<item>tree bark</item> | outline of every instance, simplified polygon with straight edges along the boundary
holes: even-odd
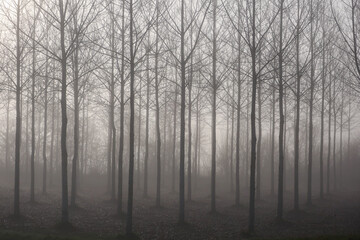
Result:
[[[130,140],[129,153],[129,170],[128,193],[128,208],[127,212],[126,231],[127,236],[132,234],[133,198],[133,189],[134,167],[134,134],[135,136],[134,127],[134,119],[135,111],[134,107],[135,101],[134,93],[135,71],[135,54],[134,49],[133,30],[134,26],[133,9],[133,0],[130,0],[129,5],[129,15],[130,40],[129,45],[130,43],[130,131],[129,136]]]
[[[212,67],[212,123],[212,133],[211,166],[211,212],[214,213],[216,212],[216,105],[217,83],[216,70],[217,64],[217,32],[216,24],[217,12],[217,0],[213,0],[213,35]]]
[[[254,232],[255,228],[255,186],[256,182],[255,181],[256,159],[256,119],[255,115],[256,107],[256,90],[257,84],[256,61],[256,26],[255,22],[256,18],[255,13],[256,15],[256,3],[254,0],[252,3],[252,24],[251,28],[252,36],[251,55],[252,79],[251,114],[251,151],[250,174],[250,184],[249,207],[249,224],[248,229],[250,233]]]
[[[47,128],[48,108],[48,81],[49,83],[48,74],[48,57],[46,57],[45,75],[44,98],[45,102],[44,103],[44,128],[43,147],[43,154],[42,152],[43,158],[43,186],[42,190],[43,194],[46,194],[47,192],[47,156],[46,152],[47,148]]]
[[[313,147],[313,113],[314,93],[315,81],[314,76],[315,72],[314,59],[314,37],[313,28],[314,22],[313,1],[311,0],[310,3],[310,15],[311,13],[310,20],[311,20],[310,27],[310,55],[311,53],[310,60],[310,99],[309,106],[310,104],[309,123],[309,142],[308,163],[308,172],[307,193],[307,204],[310,205],[312,204],[312,169]]]
[[[296,118],[295,122],[294,145],[294,207],[295,211],[299,211],[299,147],[300,149],[299,143],[300,133],[299,135],[300,121],[301,87],[301,83],[300,64],[300,0],[297,0],[297,14],[296,37]]]
[[[121,40],[122,44],[121,51],[121,68],[120,79],[121,83],[120,102],[120,128],[119,132],[120,136],[119,143],[118,167],[118,184],[117,205],[117,214],[118,216],[122,215],[123,193],[122,194],[123,182],[123,156],[124,134],[124,107],[125,101],[124,103],[125,87],[125,50],[125,7],[126,1],[124,0],[122,2],[123,6],[122,7],[122,17]],[[132,225],[132,218],[130,222]],[[131,227],[129,227],[129,228],[131,232]]]
[[[145,134],[145,148],[144,167],[144,182],[143,197],[148,197],[148,166],[149,146],[149,115],[150,95],[150,61],[149,57],[150,53],[150,46],[148,46],[146,57],[146,63],[147,75],[146,80],[147,78],[146,97],[146,118],[145,129],[146,127]],[[150,31],[149,33],[149,38],[150,36]]]
[[[185,31],[184,22],[185,0],[181,0],[181,29],[180,33],[181,37],[180,49],[181,55],[180,65],[181,71],[181,95],[180,118],[180,150],[179,181],[179,223],[184,225],[185,221],[185,163],[185,102],[186,80],[186,73],[185,50]]]
[[[66,225],[69,221],[68,206],[68,175],[67,171],[68,163],[68,156],[66,143],[67,135],[67,121],[68,123],[67,114],[67,102],[66,98],[67,90],[67,56],[65,46],[65,13],[63,4],[63,0],[59,0],[60,14],[60,34],[61,56],[61,111],[62,115],[61,134],[61,151],[62,183],[62,211],[61,222]]]
[[[21,117],[22,119],[21,112],[21,60],[20,37],[20,15],[21,11],[20,0],[18,0],[17,5],[16,36],[16,122],[15,145],[15,169],[14,192],[14,216],[19,218],[20,214],[20,159],[21,137]]]
[[[329,75],[329,100],[328,119],[328,144],[327,163],[327,167],[326,176],[327,180],[326,189],[327,194],[331,193],[330,192],[330,169],[331,151],[331,119],[332,113],[331,115],[332,109],[332,93],[331,95],[332,89],[332,74],[330,70]],[[331,65],[330,68],[331,70]]]
[[[284,175],[284,121],[283,90],[283,51],[283,10],[284,0],[280,0],[280,23],[279,58],[279,115],[280,119],[279,130],[279,166],[278,195],[277,218],[282,221],[283,215],[283,199],[284,183],[283,179]]]
[[[158,26],[159,8],[158,1],[156,1],[156,22],[155,29],[156,27],[155,58],[155,92],[156,114],[156,136],[157,138],[156,143],[157,151],[156,149],[157,163],[157,179],[156,200],[156,207],[160,207],[161,187],[161,143],[160,122],[160,116],[159,95],[159,84],[158,67],[158,63],[159,59],[158,58],[159,52],[158,43],[159,37]]]

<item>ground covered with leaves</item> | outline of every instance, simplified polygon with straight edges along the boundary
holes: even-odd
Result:
[[[285,193],[285,213],[283,222],[276,221],[276,196],[265,196],[256,203],[256,233],[249,237],[246,232],[248,222],[247,195],[242,195],[243,205],[238,207],[233,205],[233,195],[229,193],[217,195],[217,214],[209,214],[210,200],[207,194],[195,194],[193,201],[186,203],[186,225],[177,225],[178,209],[178,193],[166,193],[162,201],[162,208],[154,207],[155,201],[154,197],[143,198],[140,191],[135,195],[134,210],[134,231],[140,239],[243,239],[251,238],[258,239],[360,239],[360,192],[350,192],[328,195],[322,200],[315,198],[311,206],[301,205],[301,212],[292,212],[292,193]],[[60,216],[61,199],[59,194],[54,191],[50,191],[45,195],[37,192],[36,203],[30,203],[28,191],[21,191],[21,219],[15,219],[11,216],[13,203],[13,192],[10,188],[0,187],[0,240],[28,239],[32,240],[43,239],[60,240],[67,239],[71,240],[94,239],[112,239],[121,238],[125,231],[125,216],[116,216],[116,203],[110,200],[106,194],[79,194],[77,206],[70,209],[70,219],[73,227],[65,230],[58,227]]]

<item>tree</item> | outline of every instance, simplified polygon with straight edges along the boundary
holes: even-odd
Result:
[[[310,0],[310,55],[311,53],[310,60],[310,98],[309,105],[310,109],[309,116],[309,139],[308,166],[308,171],[307,194],[307,204],[310,205],[312,204],[312,170],[313,148],[313,111],[314,99],[315,77],[315,64],[314,43],[315,39],[314,34],[314,15],[313,2],[314,1]]]
[[[156,113],[156,143],[157,173],[157,178],[156,199],[156,207],[160,207],[161,175],[161,142],[160,125],[160,121],[159,92],[159,78],[158,74],[159,50],[158,42],[159,44],[159,4],[158,0],[156,0],[156,10],[155,30],[156,34],[155,45],[155,91]]]
[[[122,4],[121,29],[121,64],[120,79],[121,83],[120,104],[120,130],[119,128],[120,134],[119,144],[118,165],[118,181],[117,210],[117,214],[120,215],[122,214],[122,200],[123,196],[122,192],[123,178],[123,157],[124,135],[124,118],[125,96],[125,4],[125,0],[123,0]]]
[[[18,0],[16,7],[16,124],[15,157],[15,175],[14,198],[14,216],[19,218],[20,214],[20,162],[21,128],[21,61],[20,30],[21,5],[21,0]]]
[[[176,38],[180,36],[180,56],[177,56],[173,49],[170,50],[170,53],[179,64],[180,66],[180,135],[180,148],[179,181],[179,223],[184,225],[185,221],[185,108],[186,86],[186,68],[189,61],[195,49],[198,44],[200,38],[200,34],[209,8],[211,3],[202,2],[198,10],[192,15],[190,20],[186,26],[185,23],[185,0],[181,0],[180,5],[180,27],[176,26],[175,27],[178,31],[176,31],[175,36]],[[187,53],[185,44],[187,39],[185,36],[192,24],[199,27],[198,28],[195,34],[194,43],[189,49]],[[169,28],[174,29],[172,25],[173,21],[168,21]],[[167,8],[170,20],[174,18],[169,11]],[[168,43],[164,42],[168,49],[170,48]],[[201,15],[201,11],[205,12]],[[197,24],[197,20],[201,19]]]
[[[216,16],[217,6],[217,0],[213,0],[213,37],[212,42],[213,40],[212,59],[212,114],[212,138],[211,171],[211,211],[212,213],[216,212],[216,204],[215,200],[216,198],[215,194],[216,182],[216,106],[217,108],[216,102],[218,85],[216,73],[217,69],[217,42]]]
[[[284,185],[283,181],[284,167],[284,126],[283,93],[283,37],[283,10],[284,0],[280,0],[280,11],[279,44],[279,52],[278,56],[279,60],[279,113],[280,120],[279,131],[279,171],[278,192],[278,196],[277,217],[280,221],[283,216],[283,191]]]
[[[67,111],[67,98],[68,76],[68,61],[76,49],[76,43],[80,36],[84,35],[90,25],[95,19],[97,17],[95,10],[96,1],[88,3],[83,0],[78,0],[74,2],[67,0],[59,0],[57,3],[53,2],[40,2],[44,4],[35,3],[36,5],[46,18],[54,21],[53,26],[59,31],[60,37],[58,42],[59,50],[46,45],[41,42],[36,40],[36,42],[47,54],[60,63],[61,69],[60,87],[61,99],[61,178],[62,192],[61,215],[61,223],[66,225],[69,224],[68,199],[68,155],[66,143],[67,139],[67,126],[68,122]],[[77,30],[74,34],[69,34],[70,22],[71,24],[75,14],[78,18],[82,20],[78,21]],[[55,7],[59,11],[56,13],[49,10]],[[70,7],[71,11],[68,11]]]

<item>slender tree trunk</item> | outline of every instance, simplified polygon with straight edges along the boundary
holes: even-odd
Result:
[[[283,140],[283,145],[284,143],[283,150],[283,159],[284,157],[283,164],[283,191],[285,191],[286,193],[287,181],[286,175],[287,167],[287,161],[286,163],[287,157],[287,116],[287,99],[286,86],[283,85],[283,101],[284,121]],[[282,69],[283,73],[285,71],[286,73],[286,67],[283,71]],[[284,76],[282,77],[284,78]],[[284,79],[283,80],[284,83]]]
[[[112,194],[112,190],[111,181],[112,177],[111,166],[111,157],[112,139],[112,133],[111,116],[111,112],[110,108],[112,107],[109,107],[110,112],[109,110],[108,128],[108,133],[107,152],[107,189],[108,193]],[[111,98],[111,92],[109,95],[109,101],[112,101],[110,100]]]
[[[37,122],[37,138],[36,145],[35,156],[37,160],[37,162],[40,162],[41,156],[40,147],[41,149],[41,132],[42,114],[42,110],[40,107],[38,110],[38,118],[36,122]]]
[[[342,173],[343,155],[343,121],[344,97],[344,86],[342,86],[341,95],[341,107],[340,111],[341,116],[340,117],[340,146],[339,152],[340,150],[339,156],[340,154],[339,161],[339,171],[338,169],[339,175],[339,185],[341,190],[343,186],[342,181]]]
[[[191,201],[192,199],[192,154],[191,156],[192,150],[192,126],[191,128],[192,121],[191,117],[192,117],[191,113],[192,109],[192,90],[193,70],[193,58],[191,55],[190,62],[190,73],[188,85],[188,92],[189,90],[188,99],[188,150],[188,170],[187,174],[188,180],[188,184],[187,193],[188,201]],[[191,42],[192,44],[192,31],[190,34]]]
[[[179,181],[179,223],[184,225],[185,221],[185,163],[185,102],[186,80],[186,73],[185,50],[185,31],[184,22],[185,0],[181,0],[181,32],[180,30],[181,40],[180,46],[181,58],[180,62],[181,66],[181,95],[180,118],[180,150]]]
[[[234,190],[233,172],[234,152],[234,122],[235,108],[233,104],[232,103],[231,110],[231,133],[230,142],[231,140],[230,147],[230,187],[231,192],[235,191]],[[235,96],[235,85],[233,81],[232,83],[232,98],[236,97]],[[197,129],[196,136],[197,136],[198,131]],[[197,143],[197,138],[196,140],[196,145]],[[195,153],[197,150],[196,148]],[[196,162],[196,159],[195,160]]]
[[[333,122],[334,120],[333,145],[333,182],[333,186],[335,192],[337,189],[336,163],[336,144],[337,126],[337,118],[336,99],[336,85],[334,81],[333,88],[333,111],[334,115]]]
[[[261,97],[262,91],[262,84],[260,79],[258,79],[258,93],[257,97],[258,105],[258,135],[257,150],[256,169],[256,200],[260,200],[261,198],[261,157],[262,129],[262,101]]]
[[[241,142],[240,135],[240,124],[241,118],[240,120],[241,106],[241,53],[240,49],[241,45],[241,37],[239,32],[237,37],[238,45],[238,51],[237,62],[238,60],[237,67],[237,88],[238,86],[237,92],[238,90],[237,99],[237,116],[236,137],[236,151],[235,155],[236,160],[235,179],[235,205],[238,206],[240,205],[240,140]],[[238,1],[238,14],[240,14],[240,4]],[[239,24],[239,19],[238,21],[238,26]]]
[[[198,155],[197,162],[198,160],[197,166],[198,164],[198,168],[197,171],[198,169],[197,175],[200,180],[201,166],[201,130],[200,126],[201,118],[201,110],[199,110],[198,123]]]
[[[51,136],[50,155],[50,169],[49,174],[50,172],[50,177],[49,182],[50,186],[53,186],[53,176],[54,152],[55,131],[55,118],[56,120],[55,113],[55,107],[56,109],[55,100],[55,82],[53,79],[52,98],[52,110],[51,129]]]
[[[116,133],[115,118],[114,114],[115,110],[115,75],[114,71],[115,57],[114,53],[115,51],[115,39],[114,35],[115,33],[114,26],[112,26],[111,49],[112,47],[111,66],[111,73],[110,88],[111,92],[110,97],[110,103],[111,127],[112,139],[111,144],[112,142],[111,153],[111,199],[116,202],[116,194],[115,190],[116,186],[116,152]],[[114,20],[112,20],[112,25],[114,25]]]
[[[11,101],[10,94],[10,90],[8,90],[8,96],[6,110],[6,127],[5,144],[6,147],[5,152],[5,160],[6,168],[8,171],[9,167],[9,125],[10,101]],[[26,135],[27,137],[28,135],[28,122],[26,122]],[[28,148],[28,141],[26,141],[26,149]],[[28,103],[27,105],[27,110],[28,108]],[[28,140],[28,138],[26,137],[26,140]],[[26,153],[26,157],[27,159],[27,155]],[[26,120],[28,119],[27,117]]]
[[[163,130],[163,142],[164,144],[162,148],[162,152],[163,157],[162,158],[164,163],[162,168],[163,176],[164,176],[162,179],[162,184],[165,185],[165,181],[166,179],[165,177],[167,172],[166,172],[168,168],[167,150],[167,133],[168,135],[167,128],[167,118],[168,104],[167,99],[168,101],[167,89],[167,85],[165,81],[164,99],[165,103],[165,104],[163,116],[164,117],[163,122],[164,129]],[[166,76],[166,70],[167,66],[165,64],[165,71],[164,75]]]
[[[127,212],[126,231],[127,235],[131,235],[132,233],[133,197],[134,160],[134,134],[135,136],[134,127],[134,119],[135,111],[134,106],[135,100],[134,93],[135,71],[135,54],[134,50],[133,29],[134,20],[133,15],[133,0],[130,0],[129,5],[129,14],[130,42],[129,41],[130,47],[130,131],[129,135],[130,139],[129,156],[129,170],[128,193],[128,208]]]
[[[349,99],[348,110],[348,132],[347,149],[347,164],[349,164],[350,160],[350,151],[351,131],[350,133],[351,127],[351,99]]]
[[[313,147],[313,113],[314,93],[315,81],[314,76],[315,72],[314,59],[314,40],[313,27],[314,23],[313,1],[311,0],[310,3],[310,10],[311,14],[310,19],[311,19],[310,28],[311,28],[310,33],[310,55],[311,53],[310,60],[310,68],[311,66],[310,73],[310,99],[309,106],[310,104],[309,123],[309,143],[308,162],[308,166],[307,199],[307,204],[310,205],[312,204],[312,169]]]
[[[176,136],[177,130],[176,132],[177,120],[177,104],[178,92],[177,77],[178,73],[176,67],[175,76],[176,80],[175,87],[175,92],[174,107],[173,126],[173,140],[172,159],[172,192],[175,192],[175,178],[176,160]]]
[[[59,136],[61,134],[59,130],[60,121],[59,117],[59,113],[57,113],[56,128],[56,135],[55,152],[55,161],[57,172],[58,174],[60,164],[59,163],[59,151],[61,147],[60,145]],[[60,107],[58,103],[57,105],[58,111],[61,110],[61,105]],[[59,85],[57,85],[57,90],[59,89]],[[58,95],[57,98],[59,98]]]
[[[229,163],[228,165],[229,157],[229,137],[230,121],[229,121],[231,117],[229,109],[229,103],[230,97],[228,96],[226,100],[226,130],[225,149],[225,167],[224,172],[225,176],[230,176],[230,170],[231,172],[230,165]],[[230,185],[230,193],[231,191],[231,180],[232,179],[228,178],[225,180],[229,181],[227,185]],[[227,86],[227,91],[229,91],[230,87],[229,82]]]
[[[251,152],[250,175],[250,184],[249,207],[249,225],[248,229],[250,233],[254,232],[255,228],[255,188],[256,184],[255,180],[256,162],[256,118],[255,114],[256,108],[256,90],[257,84],[256,61],[256,24],[255,22],[256,18],[255,13],[256,15],[256,3],[254,0],[252,3],[252,35],[251,53],[252,67],[252,79],[251,114]]]
[[[140,165],[141,145],[141,120],[142,98],[142,81],[140,81],[139,88],[139,101],[138,118],[138,134],[137,159],[137,189],[140,189],[140,178],[141,174]]]
[[[273,81],[272,98],[272,126],[271,131],[272,129],[271,137],[272,135],[271,146],[271,195],[274,196],[275,192],[275,105],[276,101],[275,92],[275,77]]]
[[[146,124],[145,137],[145,148],[144,167],[144,182],[143,197],[148,197],[148,166],[149,146],[149,115],[150,95],[150,63],[149,59],[150,51],[150,47],[148,46],[146,57],[146,63],[147,75],[146,80],[147,78],[146,98],[146,120],[145,126]],[[149,31],[149,35],[150,37],[150,33]]]
[[[78,39],[76,41],[75,50],[73,59],[74,71],[73,89],[74,93],[74,153],[73,160],[72,164],[71,195],[70,205],[74,207],[76,206],[76,202],[78,182],[77,183],[78,178],[77,173],[78,173],[79,151],[79,127],[80,129],[79,122],[79,48],[80,48]],[[75,13],[74,18],[74,30],[77,34],[77,17]]]
[[[198,91],[196,101],[196,127],[195,140],[194,159],[194,185],[195,189],[197,189],[198,177],[198,170],[199,166],[198,161],[199,141],[199,104],[200,92],[200,88],[198,88]]]
[[[15,145],[15,164],[14,197],[14,216],[19,218],[20,214],[20,159],[21,137],[21,117],[22,119],[21,112],[21,60],[20,37],[20,26],[21,0],[17,0],[17,12],[16,35],[16,122]]]
[[[320,198],[323,199],[324,190],[323,187],[323,158],[324,152],[323,154],[324,142],[324,118],[325,98],[325,70],[326,66],[325,57],[325,33],[324,24],[325,24],[323,21],[323,25],[322,32],[323,30],[322,41],[322,88],[321,95],[322,93],[321,104],[321,112],[320,141]]]
[[[296,118],[295,122],[294,145],[294,210],[297,211],[299,210],[299,154],[299,140],[300,136],[299,132],[300,126],[300,115],[301,93],[301,85],[300,62],[300,0],[297,0],[297,15],[296,38]]]
[[[159,35],[158,29],[159,5],[158,1],[156,1],[156,22],[155,29],[156,27],[155,58],[155,92],[156,114],[156,136],[157,138],[156,143],[157,151],[156,149],[157,163],[157,179],[156,200],[156,207],[160,207],[161,187],[161,143],[160,122],[160,116],[159,95],[159,86],[158,65],[159,49],[158,45]]]
[[[26,130],[26,135],[25,146],[26,144],[25,151],[26,171],[26,179],[28,179],[29,175],[29,100],[27,97],[26,104],[26,127],[25,132]]]
[[[120,128],[119,132],[120,136],[119,143],[118,167],[118,181],[117,204],[117,215],[121,216],[122,212],[123,195],[122,191],[123,185],[123,156],[124,134],[124,107],[125,101],[124,103],[125,87],[125,76],[124,78],[125,70],[125,55],[124,57],[125,51],[125,7],[126,1],[124,0],[122,2],[123,6],[122,7],[122,17],[121,40],[122,44],[121,51],[121,68],[120,79],[121,83],[120,102]],[[126,224],[132,224],[132,215],[130,221],[130,222]],[[130,233],[132,229],[132,226],[129,226]],[[131,6],[132,8],[132,3]],[[132,14],[132,9],[131,12]]]
[[[68,156],[66,143],[67,135],[67,121],[68,123],[67,114],[67,102],[66,98],[67,88],[67,55],[65,45],[65,13],[63,4],[63,0],[59,0],[60,10],[60,33],[61,55],[61,106],[62,119],[61,132],[61,156],[62,162],[61,160],[62,174],[62,215],[61,220],[63,224],[69,223],[68,206],[68,175],[67,171],[68,163]]]
[[[332,89],[332,75],[330,70],[329,83],[329,100],[328,119],[328,145],[327,164],[327,168],[326,175],[327,173],[326,179],[327,177],[326,191],[328,195],[330,192],[330,168],[331,150],[331,125],[332,99],[332,93],[331,95]],[[331,65],[330,68],[331,70]]]
[[[280,28],[279,59],[279,115],[280,119],[279,130],[279,166],[278,195],[277,218],[282,221],[283,215],[283,202],[284,180],[284,142],[284,121],[283,90],[283,34],[283,10],[284,0],[280,0]]]
[[[80,173],[78,180],[78,181],[80,184],[83,179],[84,174],[85,176],[85,170],[84,172],[85,166],[85,160],[84,156],[85,144],[85,126],[86,122],[85,109],[85,103],[86,99],[85,92],[85,84],[84,82],[83,89],[83,102],[82,115],[81,134],[81,142],[80,161],[81,165],[79,173]]]
[[[43,194],[46,194],[47,192],[47,157],[46,153],[47,149],[47,128],[48,108],[48,86],[49,82],[48,75],[48,57],[46,57],[45,75],[44,98],[45,102],[44,103],[44,128],[43,147],[43,186],[42,190]]]
[[[248,86],[247,88],[247,98],[246,117],[246,145],[245,170],[245,176],[246,188],[250,189],[249,188],[249,174],[250,170],[249,157],[249,142],[250,137],[249,130],[249,120],[251,117],[249,113],[251,103],[250,102],[250,90]],[[251,148],[250,151],[251,153]]]
[[[216,101],[217,87],[216,68],[217,62],[216,64],[217,58],[217,34],[216,21],[217,13],[216,15],[217,7],[217,0],[213,0],[213,41],[212,64],[212,92],[213,90],[212,97],[212,135],[211,168],[211,211],[212,213],[216,212]]]
[[[33,39],[32,45],[33,49],[32,58],[32,75],[31,96],[32,115],[31,120],[31,161],[31,169],[30,198],[30,202],[33,203],[35,202],[35,140],[36,142],[35,135],[35,112],[36,114],[35,105],[35,82],[36,78],[35,74],[36,74],[35,64],[36,60],[35,47],[35,39]],[[36,26],[34,21],[34,30],[32,31],[35,31]],[[35,37],[35,33],[33,33],[33,37]]]

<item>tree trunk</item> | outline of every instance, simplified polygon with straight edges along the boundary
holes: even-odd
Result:
[[[20,159],[21,137],[21,80],[21,60],[20,37],[20,15],[21,11],[20,0],[18,0],[17,5],[17,12],[16,35],[16,122],[15,145],[15,164],[14,199],[14,216],[19,218],[20,214]],[[33,74],[34,76],[34,71]]]
[[[125,42],[125,6],[126,2],[123,0],[122,5],[123,3],[122,10],[122,17],[121,40],[122,44],[121,55],[121,68],[120,79],[121,83],[120,102],[120,128],[119,132],[120,136],[119,143],[118,167],[118,183],[117,206],[117,214],[118,216],[122,215],[122,211],[123,195],[122,190],[123,186],[123,156],[124,134],[124,107],[125,101],[124,103],[125,87],[125,76],[124,78],[125,70]],[[132,218],[129,223],[132,224]],[[131,227],[129,227],[131,233]]]
[[[45,75],[44,98],[45,102],[44,103],[44,128],[43,147],[43,172],[43,186],[42,190],[43,194],[46,194],[47,192],[47,157],[46,153],[47,147],[46,149],[47,141],[47,132],[48,104],[48,81],[49,83],[48,74],[48,57],[46,57]]]
[[[112,166],[111,169],[111,197],[112,201],[116,201],[116,190],[115,192],[116,184],[116,134],[115,115],[115,81],[115,72],[114,74],[115,66],[115,50],[116,52],[115,45],[115,31],[114,26],[115,22],[113,14],[114,11],[112,11],[111,16],[111,26],[112,30],[111,39],[111,67],[110,92],[111,90],[110,99],[110,109],[112,134],[111,161]],[[114,9],[114,7],[112,4],[112,9]]]
[[[71,194],[70,206],[74,207],[76,206],[77,188],[77,179],[79,156],[79,100],[79,60],[78,62],[79,54],[79,42],[80,41],[76,40],[75,50],[73,59],[74,63],[74,77],[73,81],[74,101],[74,153],[72,165]],[[77,24],[76,13],[74,19],[74,30],[77,34]]]
[[[241,106],[241,53],[240,49],[241,45],[241,37],[239,33],[238,34],[238,51],[237,62],[238,60],[237,67],[237,88],[238,86],[237,93],[238,91],[237,98],[237,116],[236,137],[236,150],[235,156],[236,160],[235,179],[235,205],[238,206],[240,205],[240,140],[241,142],[240,135],[240,124],[241,118],[240,120]],[[238,13],[240,17],[240,4],[239,1],[237,5],[238,9]]]
[[[159,34],[158,30],[159,4],[157,0],[156,3],[156,24],[155,29],[156,27],[155,58],[155,91],[156,113],[156,136],[157,138],[156,143],[157,151],[156,149],[157,163],[157,179],[156,200],[156,207],[160,207],[161,187],[161,142],[160,125],[160,121],[159,92],[159,86],[158,65],[158,61],[159,50],[158,46]]]
[[[130,129],[129,136],[130,140],[129,153],[129,170],[128,193],[128,208],[127,212],[126,231],[127,236],[132,234],[133,197],[133,189],[134,167],[134,134],[135,136],[134,127],[134,119],[135,111],[134,107],[135,101],[134,93],[135,71],[135,54],[134,50],[133,29],[134,25],[133,12],[133,0],[130,0],[129,5],[129,15],[130,40],[129,45],[130,43]]]
[[[254,0],[252,3],[252,43],[251,47],[252,73],[252,88],[251,111],[251,152],[250,175],[250,184],[249,207],[249,229],[248,229],[250,233],[254,232],[255,224],[255,181],[256,159],[256,119],[255,115],[256,107],[256,90],[257,84],[256,61],[256,26],[255,22],[256,18],[255,13],[256,15],[256,4]]]
[[[150,51],[150,47],[148,46],[146,57],[147,80],[146,99],[146,121],[145,125],[146,129],[145,136],[145,148],[144,167],[144,182],[143,197],[148,197],[148,166],[149,146],[149,115],[150,95],[150,66],[149,59]],[[149,35],[150,37],[150,33],[149,31]]]
[[[56,109],[55,100],[55,81],[53,80],[52,99],[52,110],[51,129],[51,136],[50,155],[50,169],[49,174],[50,172],[50,178],[49,183],[51,187],[53,184],[53,176],[54,152],[55,131],[55,118],[56,120],[55,113],[55,107]]]
[[[333,182],[333,186],[335,192],[337,190],[336,167],[336,143],[337,125],[337,118],[336,99],[336,85],[334,81],[333,88],[333,111],[334,115],[333,122],[334,120],[333,145]]]
[[[139,101],[138,118],[138,134],[137,157],[137,189],[140,189],[140,175],[141,177],[140,170],[141,172],[140,168],[141,144],[141,118],[142,100],[142,81],[140,81],[139,88]]]
[[[296,118],[295,122],[294,145],[294,207],[295,211],[299,211],[299,146],[299,140],[300,136],[299,132],[300,124],[300,105],[301,103],[300,98],[301,92],[301,88],[300,83],[301,85],[300,64],[300,0],[297,0],[297,15],[296,38]]]
[[[31,96],[32,115],[31,120],[31,166],[31,170],[30,197],[30,202],[33,203],[35,202],[35,140],[36,142],[35,135],[35,112],[36,114],[35,105],[35,75],[36,71],[35,66],[36,59],[35,48],[35,39],[33,39],[32,45],[33,49],[32,60],[32,75]],[[35,33],[33,33],[33,37],[35,37]],[[36,26],[34,25],[34,32]]]
[[[230,147],[230,185],[230,189],[232,193],[234,190],[234,181],[233,177],[234,153],[234,122],[235,108],[233,104],[231,106],[231,133],[230,142],[231,140]],[[236,97],[235,96],[235,84],[236,83],[232,82],[232,98]],[[196,139],[196,143],[197,145],[197,141]],[[196,148],[195,153],[197,150]],[[198,130],[196,133],[197,134]]]
[[[184,225],[185,221],[185,163],[185,102],[186,80],[186,73],[185,50],[185,33],[184,20],[185,22],[184,16],[185,0],[181,0],[181,29],[180,33],[181,37],[180,52],[181,50],[181,58],[180,62],[181,66],[181,95],[180,118],[180,154],[179,177],[179,223]]]
[[[271,131],[272,129],[271,136],[272,137],[271,144],[271,195],[274,196],[275,192],[275,121],[275,105],[276,101],[275,92],[275,77],[273,80],[272,99],[272,126]]]
[[[187,175],[188,179],[188,184],[187,193],[188,201],[192,201],[192,187],[191,183],[192,177],[192,155],[191,157],[192,149],[192,130],[191,126],[192,120],[191,121],[192,101],[192,90],[193,70],[193,58],[191,55],[190,62],[190,73],[188,85],[188,92],[189,90],[188,99],[188,150],[188,170]],[[192,44],[192,33],[190,33],[191,42]]]
[[[347,149],[347,161],[348,165],[350,161],[350,151],[351,131],[350,133],[351,127],[351,99],[349,99],[348,110],[348,132]]]
[[[278,196],[277,219],[282,220],[283,216],[283,193],[284,183],[283,179],[284,175],[284,126],[283,91],[283,8],[284,0],[280,0],[280,28],[279,59],[279,115],[280,119],[279,130],[279,165]]]
[[[177,102],[178,92],[177,77],[178,73],[176,67],[175,76],[176,80],[175,85],[175,92],[174,107],[173,126],[173,139],[172,164],[172,192],[175,192],[175,177],[176,159],[176,136],[177,130],[176,132],[177,121],[176,116],[177,118]]]
[[[199,143],[199,114],[200,116],[199,109],[199,104],[200,92],[200,88],[198,88],[198,91],[196,101],[196,127],[195,140],[194,159],[194,185],[195,189],[197,189],[198,177],[198,172],[199,166],[198,161]]]
[[[212,97],[212,134],[211,165],[211,212],[214,213],[216,212],[216,108],[217,80],[216,76],[217,46],[217,34],[216,21],[217,13],[216,15],[217,7],[217,0],[213,0],[213,41],[212,64],[212,92],[213,90]]]
[[[326,171],[327,177],[326,175],[327,180],[326,191],[328,195],[330,192],[330,168],[331,150],[331,123],[332,99],[332,93],[331,95],[332,89],[332,75],[330,70],[329,75],[329,104],[328,115],[329,113],[328,120],[328,146],[327,165],[327,173]],[[331,70],[331,65],[330,68]]]
[[[68,156],[66,143],[67,135],[67,102],[66,98],[67,90],[67,58],[65,46],[65,15],[63,3],[63,0],[59,0],[60,10],[60,33],[61,55],[61,106],[62,119],[61,130],[61,156],[62,162],[61,160],[62,174],[62,215],[61,220],[63,224],[67,224],[69,222],[68,207],[68,176],[67,172],[68,162]]]
[[[314,16],[313,9],[313,1],[311,0],[310,3],[310,10],[311,14],[310,19],[311,19],[310,28],[311,28],[310,33],[310,55],[311,53],[310,60],[310,99],[309,106],[310,104],[309,123],[309,142],[308,163],[308,167],[307,198],[307,204],[310,205],[312,204],[312,169],[313,147],[313,113],[314,93],[315,81],[314,76],[315,72],[314,59],[314,45],[313,24],[314,26],[313,20]]]
[[[261,198],[261,153],[262,133],[262,98],[261,100],[262,86],[261,79],[258,79],[257,84],[258,82],[258,93],[257,97],[258,105],[258,138],[257,147],[256,176],[256,200],[260,200]]]
[[[339,152],[340,150],[339,156],[340,154],[339,161],[339,171],[338,169],[339,175],[339,185],[341,190],[343,186],[342,183],[342,173],[343,155],[343,118],[344,100],[344,87],[342,84],[341,97],[341,104],[340,115],[341,113],[340,120],[340,146]]]
[[[8,171],[9,167],[9,125],[10,101],[11,101],[10,94],[10,90],[8,90],[8,96],[6,110],[6,127],[5,144],[6,147],[5,152],[5,160],[6,168]],[[26,122],[26,136],[28,136],[28,130],[27,132],[28,126],[28,122]],[[28,143],[26,140],[26,150],[28,146]],[[28,103],[27,105],[27,110],[28,108]],[[26,157],[27,159],[27,155],[26,153]],[[28,119],[27,117],[26,119]],[[27,137],[26,139],[28,139]],[[27,112],[28,114],[28,111]]]
[[[323,21],[322,32],[323,30],[322,37],[322,88],[321,92],[322,96],[321,101],[321,116],[320,137],[320,198],[323,199],[323,192],[324,194],[323,187],[323,161],[324,135],[324,117],[325,97],[325,70],[326,66],[325,57],[325,33],[324,24],[325,24]]]

